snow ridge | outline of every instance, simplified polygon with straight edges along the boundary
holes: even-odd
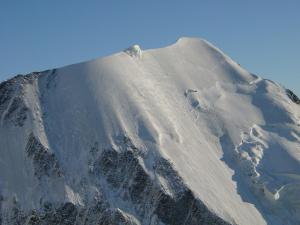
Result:
[[[0,186],[1,224],[62,224],[64,220],[74,224],[147,224],[155,225],[180,224],[238,224],[245,225],[260,224],[291,225],[300,223],[300,179],[300,109],[297,96],[292,92],[273,82],[249,73],[220,50],[204,40],[196,38],[182,38],[172,45],[162,49],[143,50],[136,44],[120,53],[91,61],[14,78],[0,84],[0,146]]]

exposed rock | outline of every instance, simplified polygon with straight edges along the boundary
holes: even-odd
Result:
[[[10,121],[16,126],[22,127],[27,117],[27,113],[28,109],[25,103],[24,99],[25,91],[24,87],[29,84],[32,85],[34,81],[39,74],[37,73],[33,73],[26,75],[19,75],[15,77],[0,84],[0,118],[2,118],[6,121]]]
[[[101,216],[101,219],[100,219],[98,224],[101,225],[137,225],[140,224],[136,222],[135,218],[133,218],[129,215],[125,214],[122,210],[118,209],[107,209],[109,210],[105,210]]]
[[[49,151],[46,147],[42,145],[40,141],[31,133],[29,136],[26,148],[26,151],[28,155],[33,161],[35,173],[35,176],[40,179],[44,176],[52,176],[61,177],[62,175],[62,171],[56,158],[54,154]]]
[[[294,103],[299,104],[300,104],[300,100],[297,96],[297,95],[292,92],[291,90],[287,89],[286,91],[288,96]]]
[[[140,58],[142,55],[142,51],[139,45],[134,45],[130,47],[123,51],[132,57]]]
[[[5,120],[9,120],[13,122],[14,125],[22,127],[27,117],[26,111],[27,113],[28,109],[25,105],[21,97],[17,96],[15,97],[14,97],[4,117]]]
[[[167,191],[163,185],[158,185],[143,166],[142,159],[138,153],[131,149],[137,150],[137,147],[132,147],[121,151],[114,149],[107,149],[103,151],[99,157],[95,160],[93,174],[96,176],[104,176],[113,189],[117,191],[121,189],[123,193],[119,193],[121,198],[125,201],[129,201],[133,205],[141,223],[145,222],[145,218],[157,217],[159,221],[165,224],[175,225],[188,224],[229,224],[224,221],[212,213],[200,200],[196,198],[190,190],[185,186],[177,172],[172,168],[172,164],[165,159],[161,158],[157,159],[155,166],[155,171],[167,181],[169,191]],[[130,139],[126,139],[125,146],[132,143]]]

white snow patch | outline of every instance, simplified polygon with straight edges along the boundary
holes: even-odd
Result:
[[[136,44],[130,47],[125,50],[124,51],[124,52],[133,57],[135,57],[140,58],[142,55],[142,51],[139,45]]]
[[[76,193],[72,190],[70,186],[66,185],[65,186],[65,190],[66,198],[67,202],[70,202],[74,204],[75,205],[83,205],[83,202],[80,195],[77,193]]]

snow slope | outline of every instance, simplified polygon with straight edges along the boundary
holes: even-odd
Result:
[[[151,184],[169,196],[176,196],[187,188],[213,215],[231,224],[251,225],[256,224],[300,224],[300,105],[290,96],[285,88],[273,82],[249,73],[218,49],[206,41],[194,38],[181,38],[174,44],[164,48],[144,51],[136,45],[114,55],[53,70],[17,77],[0,85],[0,114],[1,118],[0,133],[0,187],[3,225],[13,223],[12,208],[17,208],[25,214],[32,209],[41,210],[46,203],[61,203],[68,202],[77,207],[87,207],[98,196],[104,195],[114,211],[110,215],[120,215],[132,224],[176,224],[160,216],[159,211],[148,210],[146,214],[140,214],[140,208],[147,205],[149,200],[139,201],[139,206],[133,198],[128,199],[122,185],[116,185],[109,179],[111,168],[106,171],[103,166],[107,160],[98,162],[96,158],[104,154],[106,149],[116,149],[116,155],[108,160],[114,169],[122,168],[122,159],[113,167],[114,158],[119,158],[124,148],[139,151],[137,158],[138,164],[151,180]],[[155,169],[160,158],[168,161],[172,169],[164,165],[161,174]],[[187,220],[186,224],[203,224],[198,221]],[[133,176],[126,169],[128,180]],[[126,183],[129,191],[133,187]]]

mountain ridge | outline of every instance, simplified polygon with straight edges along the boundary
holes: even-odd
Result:
[[[184,224],[228,224],[283,224],[294,224],[297,220],[297,202],[299,165],[300,113],[297,98],[278,84],[263,79],[246,71],[221,51],[204,40],[192,38],[181,38],[173,45],[155,50],[142,50],[137,46],[106,57],[25,76],[16,77],[0,84],[0,113],[1,117],[0,144],[6,148],[2,150],[0,189],[3,196],[1,217],[5,224],[16,224],[18,219],[23,224],[35,224],[28,220],[33,217],[40,223],[55,224],[70,220],[69,224],[122,224]],[[14,207],[23,212],[12,217]],[[44,205],[54,205],[49,212]],[[59,215],[60,221],[53,220],[55,214]],[[35,209],[35,214],[27,213]]]

